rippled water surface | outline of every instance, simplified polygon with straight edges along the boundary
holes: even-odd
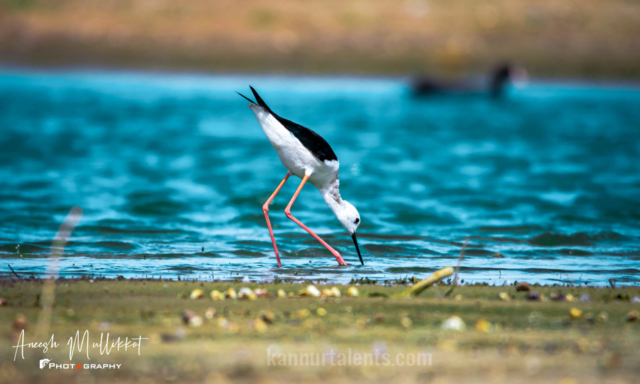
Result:
[[[9,274],[9,263],[18,274],[45,273],[52,239],[70,207],[80,206],[85,214],[71,237],[60,265],[62,275],[150,276],[231,279],[247,275],[254,280],[270,280],[276,277],[347,282],[356,276],[384,280],[413,276],[424,277],[437,268],[455,264],[466,235],[470,241],[461,269],[461,279],[501,284],[508,280],[605,284],[610,277],[627,284],[639,284],[640,268],[640,88],[623,86],[533,82],[523,89],[512,89],[507,99],[499,101],[478,97],[412,99],[401,79],[375,79],[78,72],[3,71],[0,80],[0,273]],[[350,266],[338,268],[335,259],[282,212],[300,180],[292,177],[272,204],[271,218],[283,257],[283,268],[277,268],[261,207],[286,172],[245,102],[234,91],[247,92],[251,83],[278,114],[318,131],[332,146],[341,163],[341,194],[359,209],[362,221],[358,234],[366,266],[360,266],[352,243],[314,187],[307,185],[292,209],[295,215],[341,252]]]

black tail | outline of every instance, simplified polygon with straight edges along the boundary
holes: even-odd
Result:
[[[264,108],[269,112],[272,113],[272,112],[270,109],[258,94],[254,88],[250,86],[251,91],[252,89],[253,94],[256,99],[258,105]]]

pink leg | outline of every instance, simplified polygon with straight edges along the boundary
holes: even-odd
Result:
[[[292,205],[305,184],[309,177],[308,175],[305,175],[302,181],[285,210],[285,214],[292,220],[304,229],[316,239],[324,246],[335,256],[337,261],[339,265],[345,266],[347,265],[338,252],[336,251],[318,236],[307,227],[301,222],[292,215],[290,210]]]
[[[282,266],[279,258],[279,254],[277,248],[272,228],[268,214],[270,204],[274,198],[280,190],[291,174],[289,171],[287,174],[267,201],[262,207],[273,245],[274,250],[278,265],[280,267]]]

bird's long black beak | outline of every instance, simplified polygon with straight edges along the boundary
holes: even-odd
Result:
[[[359,248],[357,240],[356,233],[354,232],[352,236],[352,238],[354,242],[358,255],[362,264],[363,266],[364,264]]]

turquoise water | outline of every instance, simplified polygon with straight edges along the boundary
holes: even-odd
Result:
[[[507,99],[499,101],[476,97],[412,99],[402,79],[250,76],[216,76],[157,73],[71,71],[67,72],[3,71],[0,80],[0,273],[9,274],[8,263],[22,275],[45,273],[53,235],[72,206],[80,206],[85,214],[71,237],[60,265],[62,275],[141,276],[268,280],[276,278],[319,279],[342,282],[361,277],[384,280],[413,276],[424,277],[437,268],[455,264],[466,235],[470,243],[461,267],[461,279],[495,284],[524,279],[531,282],[606,284],[610,277],[627,284],[639,284],[640,268],[640,88],[631,86],[533,82],[523,89],[512,89]],[[282,255],[283,268],[277,268],[261,207],[286,172],[243,99],[235,91],[246,93],[252,84],[278,114],[317,131],[331,144],[341,163],[341,194],[359,209],[362,221],[358,234],[366,266],[360,265],[351,241],[313,186],[306,185],[292,212],[342,253],[349,266],[338,268],[335,259],[282,212],[300,180],[291,178],[272,205],[271,218]],[[499,251],[505,258],[491,257]]]

